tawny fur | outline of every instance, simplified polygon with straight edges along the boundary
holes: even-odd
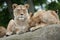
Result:
[[[0,38],[5,36],[6,34],[6,29],[2,26],[0,26]]]
[[[46,11],[44,11],[46,10],[38,11],[34,13],[34,14],[33,16],[31,12],[29,24],[31,26],[30,31],[36,30],[37,29],[41,27],[43,27],[47,25],[54,24],[59,24],[59,18],[56,12],[51,10]]]
[[[22,33],[27,32],[29,27],[28,26],[28,22],[29,16],[28,11],[29,5],[28,4],[22,5],[13,4],[12,6],[13,8],[14,19],[10,20],[9,25],[8,23],[7,31],[6,35],[10,35],[14,33],[18,34]]]

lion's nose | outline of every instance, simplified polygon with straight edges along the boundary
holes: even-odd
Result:
[[[22,13],[21,15],[23,15]]]

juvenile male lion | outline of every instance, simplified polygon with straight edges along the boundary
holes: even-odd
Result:
[[[35,12],[33,16],[31,12],[30,17],[29,25],[31,26],[30,31],[32,31],[41,27],[43,27],[50,24],[59,24],[59,18],[56,12],[51,10],[46,11],[45,10],[39,11],[37,11],[36,14]]]
[[[14,20],[13,19],[11,20],[10,21],[7,28],[7,32],[6,35],[10,35],[14,33],[18,34],[23,33],[27,31],[28,31],[28,22],[29,16],[28,11],[29,5],[28,4],[22,5],[13,4],[12,6],[13,8]]]

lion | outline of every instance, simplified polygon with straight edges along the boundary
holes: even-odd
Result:
[[[19,34],[26,32],[27,32],[29,27],[28,26],[28,22],[29,16],[28,11],[29,5],[28,4],[22,5],[14,4],[12,5],[13,11],[14,19],[11,19],[9,23],[7,28],[7,32],[6,35]]]
[[[29,26],[31,27],[30,30],[31,31],[33,31],[41,27],[42,27],[52,24],[59,24],[59,18],[56,12],[52,10],[46,10],[48,11],[45,10],[41,10],[43,11],[38,11],[33,14],[34,13],[30,13]]]
[[[6,36],[6,28],[2,26],[0,26],[0,38]]]

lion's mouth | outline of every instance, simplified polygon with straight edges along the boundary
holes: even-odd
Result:
[[[24,18],[19,18],[19,20],[24,20]]]
[[[24,20],[24,16],[20,16],[19,18],[20,20]]]

